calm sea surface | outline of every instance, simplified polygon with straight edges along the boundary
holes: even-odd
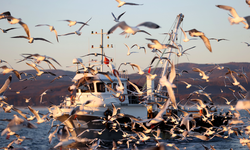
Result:
[[[14,148],[24,148],[32,150],[53,150],[54,148],[53,147],[59,142],[55,137],[51,144],[49,144],[48,137],[48,132],[50,129],[51,125],[51,121],[49,122],[44,123],[40,124],[36,124],[36,119],[30,122],[34,124],[39,128],[35,129],[27,129],[25,128],[18,131],[16,133],[27,138],[31,138],[31,140],[25,140],[21,145],[13,144]],[[161,142],[170,143],[175,143],[175,144],[179,149],[198,150],[202,150],[204,149],[201,144],[205,144],[209,148],[212,144],[216,150],[230,150],[228,149],[232,148],[235,150],[248,150],[247,146],[242,146],[239,142],[239,138],[245,137],[247,138],[249,137],[245,135],[237,137],[234,133],[227,139],[223,139],[216,137],[209,141],[204,141],[194,138],[188,142],[184,140],[185,141],[171,140],[164,140]],[[6,135],[0,137],[0,148],[2,147],[6,147],[10,142],[16,138],[15,136],[11,136],[10,139],[6,139]],[[12,119],[14,114],[18,114],[17,113],[13,111],[10,113],[6,113],[1,110],[0,113],[0,119]],[[139,149],[146,149],[150,147],[154,147],[155,146],[155,142],[154,141],[150,141],[136,146]],[[0,130],[2,133],[2,130],[6,128],[6,127],[9,122],[7,121],[0,121]],[[44,114],[48,112],[47,108],[33,108]],[[241,115],[241,117],[249,117],[249,114],[245,111],[240,111]],[[121,149],[125,150],[126,148],[127,150],[126,145],[121,145],[120,148]],[[248,123],[248,118],[244,118],[245,125],[249,124]],[[28,109],[21,109],[22,111],[30,113]],[[97,148],[100,149],[112,149],[111,143],[109,148]],[[78,148],[81,149],[88,149],[85,147],[86,148],[80,147]],[[228,109],[229,108],[225,107],[224,111]],[[175,148],[168,147],[168,149],[173,149]],[[54,122],[55,125],[58,122]],[[131,146],[132,148],[132,143]]]

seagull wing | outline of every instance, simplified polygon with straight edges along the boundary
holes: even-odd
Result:
[[[28,27],[27,24],[26,24],[21,21],[19,23],[24,29],[28,37],[30,38],[30,32]]]
[[[200,37],[203,41],[205,45],[210,52],[212,52],[212,50],[210,42],[208,38],[204,35],[200,36]]]
[[[239,17],[235,9],[232,7],[224,5],[215,5],[218,7],[222,9],[230,11],[231,15],[235,18],[238,18]]]
[[[75,32],[71,32],[69,33],[64,34],[60,35],[57,36],[64,36],[68,35],[75,34]]]
[[[45,41],[49,43],[53,44],[53,43],[43,38],[34,38],[34,40],[40,40]]]
[[[126,11],[124,12],[118,16],[117,20],[119,20],[121,16],[125,14]]]
[[[117,20],[117,19],[113,13],[111,11],[111,13],[115,20]]]
[[[28,105],[29,110],[33,113],[37,120],[41,120],[41,119],[37,111],[33,109],[29,106]]]
[[[93,18],[91,17],[87,22],[80,27],[78,31],[80,31],[86,24],[87,26],[87,23]]]
[[[125,23],[127,22],[124,21],[120,22],[115,25],[109,30],[107,34],[110,34],[114,32],[117,28],[118,27],[119,27],[124,30],[128,29],[126,28],[131,28]]]
[[[1,97],[8,88],[12,80],[12,76],[11,74],[5,82],[3,86],[1,87],[0,91],[0,95]]]
[[[146,27],[156,29],[161,27],[155,23],[151,22],[144,22],[142,23],[137,25],[137,27],[140,26],[145,26]]]

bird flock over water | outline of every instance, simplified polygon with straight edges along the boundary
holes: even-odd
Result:
[[[159,79],[159,84],[167,89],[168,96],[163,96],[156,92],[153,95],[167,100],[163,103],[154,102],[160,111],[155,115],[148,119],[143,119],[119,113],[119,109],[112,103],[112,113],[105,118],[101,118],[93,121],[108,125],[105,129],[95,131],[100,135],[106,130],[119,132],[123,133],[123,139],[116,140],[112,141],[112,149],[118,149],[124,145],[128,148],[138,149],[137,145],[150,141],[155,143],[157,148],[165,149],[170,146],[175,149],[179,149],[177,144],[165,142],[162,138],[162,133],[168,133],[171,139],[179,141],[190,141],[195,138],[205,141],[209,141],[216,137],[217,138],[226,139],[231,138],[233,134],[237,135],[240,144],[245,145],[250,149],[250,125],[241,117],[240,110],[247,111],[250,115],[250,93],[237,79],[242,78],[248,83],[248,77],[243,67],[239,70],[233,70],[228,67],[215,64],[213,69],[206,71],[193,66],[192,71],[197,73],[201,78],[196,80],[200,80],[209,83],[210,75],[214,70],[227,70],[224,76],[220,76],[225,84],[225,88],[232,89],[235,99],[229,101],[226,97],[220,96],[230,108],[228,111],[218,113],[212,112],[217,108],[209,94],[205,91],[206,87],[191,84],[186,81],[179,81],[185,85],[187,90],[193,87],[197,89],[190,93],[186,100],[195,105],[200,112],[200,117],[181,109],[185,106],[178,102],[177,104],[174,89],[177,87],[175,81],[176,76],[181,76],[190,72],[183,70],[179,73],[175,67],[174,61],[162,55],[172,53],[179,57],[186,55],[189,50],[195,49],[196,46],[191,47],[184,50],[181,44],[175,43],[171,33],[169,33],[172,44],[164,44],[153,38],[146,38],[145,40],[150,41],[146,47],[136,44],[129,46],[125,43],[124,44],[127,49],[127,57],[139,51],[131,51],[131,49],[143,50],[146,55],[148,48],[155,55],[146,71],[136,64],[131,62],[124,62],[119,65],[117,70],[113,63],[112,58],[104,54],[96,53],[89,53],[80,57],[92,56],[96,57],[101,56],[105,57],[106,63],[112,74],[93,69],[96,65],[90,66],[77,59],[76,64],[82,66],[81,71],[90,73],[94,75],[100,74],[104,75],[112,82],[111,76],[116,76],[119,82],[114,89],[107,85],[104,86],[112,92],[114,97],[119,99],[126,95],[124,93],[124,87],[119,76],[119,72],[122,65],[128,65],[137,71],[138,75],[143,75],[148,76],[152,79]],[[0,149],[13,149],[16,144],[20,144],[25,140],[31,140],[33,139],[18,135],[19,130],[26,128],[34,129],[39,128],[39,124],[51,122],[51,128],[48,133],[48,140],[51,144],[57,133],[59,141],[53,148],[66,147],[73,143],[85,143],[89,149],[107,148],[100,139],[91,139],[81,138],[81,135],[93,129],[87,129],[75,137],[70,134],[70,130],[76,130],[63,125],[64,122],[54,125],[53,124],[57,116],[63,115],[60,107],[53,104],[48,107],[49,113],[43,114],[36,110],[30,106],[26,106],[31,113],[23,112],[14,106],[8,103],[5,93],[7,90],[11,90],[12,75],[9,76],[0,88],[0,105],[5,113],[17,112],[18,114],[13,115],[13,119],[6,119],[10,122],[1,132],[1,136],[7,135],[6,140],[13,136],[17,137]],[[54,64],[62,66],[57,60],[47,55],[22,53],[20,60],[16,63],[24,63],[34,69],[36,74],[30,74],[16,70],[6,60],[0,59],[0,63],[6,65],[0,66],[3,74],[13,73],[20,83],[28,80],[33,81],[37,80],[45,74],[56,77],[50,83],[68,76],[69,75],[57,75],[52,71],[57,69]],[[121,13],[118,17],[111,12],[116,24],[109,29],[107,34],[115,34],[118,27],[124,31],[119,35],[124,35],[127,39],[131,35],[136,36],[140,31],[152,37],[148,31],[142,30],[138,27],[145,27],[151,29],[157,29],[161,26],[151,21],[143,22],[135,26],[130,26],[124,21],[120,21],[122,17],[126,12]],[[11,12],[7,11],[0,14],[0,20],[7,21],[12,25],[19,24],[24,30],[27,35],[14,36],[10,38],[22,38],[27,39],[29,43],[33,43],[35,39],[52,44],[52,42],[44,38],[38,37],[32,37],[27,24],[20,18],[16,18],[12,16]],[[222,38],[207,38],[204,33],[196,29],[184,30],[180,28],[184,36],[183,42],[188,42],[201,39],[208,50],[212,53],[211,39],[220,42],[225,42],[230,40]],[[75,34],[80,36],[83,27],[90,25],[92,17],[85,22],[82,21],[60,20],[68,23],[69,27],[81,24],[80,28],[73,32],[62,34],[58,34],[54,26],[45,23],[36,25],[36,27],[48,26],[51,32],[55,32],[56,41],[59,42],[59,37]],[[225,5],[216,5],[215,7],[226,10],[230,12],[228,19],[231,25],[243,23],[245,29],[249,29],[250,20],[250,16],[240,17],[233,7]],[[157,58],[161,64],[166,61],[171,65],[168,76],[157,78],[157,74],[151,74],[151,68]],[[147,102],[145,94],[147,90],[140,89],[137,85],[128,80],[128,83],[135,89],[129,93],[135,96],[143,96],[144,101],[140,104],[148,106],[151,102]],[[86,84],[90,90],[89,83],[94,82],[84,76],[68,88],[71,92],[82,84]],[[69,118],[74,117],[77,112],[84,111],[84,106],[93,102],[90,100],[79,106],[75,107],[69,114]],[[133,7],[143,7],[143,4],[139,4],[117,0],[118,4],[117,8],[129,6]],[[164,114],[169,107],[180,110],[183,113],[179,116],[173,112],[169,117]],[[14,32],[20,28],[15,27],[11,27],[7,29],[0,28],[3,33]],[[44,103],[43,96],[53,90],[47,89],[40,94],[40,104]],[[83,124],[76,118],[79,127],[88,125],[88,122]],[[49,71],[45,69],[41,66],[42,63],[47,64],[50,69]],[[120,122],[123,117],[129,118],[130,122]],[[209,102],[205,102],[198,96],[205,96]],[[28,88],[24,87],[14,93],[18,94],[22,91]],[[31,98],[24,98],[26,103],[32,102]],[[165,49],[173,49],[177,51],[165,52]],[[210,149],[206,145],[202,144],[202,146],[205,150]],[[51,108],[57,110],[55,115],[52,113]],[[250,6],[250,1],[246,0],[246,4]],[[232,105],[232,101],[237,101],[236,105]],[[200,37],[198,38],[188,38],[187,33],[191,37]],[[36,120],[36,125],[29,121]],[[241,42],[249,46],[248,42]],[[211,145],[211,149],[217,149]]]

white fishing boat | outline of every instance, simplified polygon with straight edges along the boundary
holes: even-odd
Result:
[[[166,92],[161,92],[162,88],[160,83],[155,90],[154,79],[147,75],[145,88],[146,90],[145,94],[135,96],[131,93],[136,92],[134,88],[128,89],[128,78],[121,78],[122,73],[119,74],[115,69],[109,72],[102,72],[103,62],[103,55],[102,53],[101,68],[99,71],[95,70],[81,71],[77,66],[77,71],[75,77],[71,80],[76,83],[75,87],[76,96],[67,96],[59,106],[54,106],[49,109],[54,118],[66,125],[73,136],[77,136],[86,137],[91,139],[98,138],[107,140],[120,139],[124,136],[123,131],[140,130],[143,125],[135,125],[134,127],[133,121],[140,121],[149,119],[155,117],[160,110],[154,102],[164,104],[167,99]],[[175,26],[171,35],[170,45],[174,45],[174,42],[177,37],[177,32],[184,17],[181,13],[177,17]],[[172,113],[179,115],[177,109],[173,109],[170,107],[164,111],[164,115],[172,115]],[[161,76],[167,76],[169,62],[166,61],[162,71]],[[74,59],[73,63],[77,65],[81,65],[81,59]],[[123,92],[116,91],[118,85],[124,87]],[[172,48],[169,48],[164,51],[172,52]],[[172,53],[168,53],[168,59]],[[143,102],[147,102],[147,105],[143,105]],[[115,90],[115,91],[109,89],[111,88]],[[145,127],[146,129],[151,127]],[[79,82],[81,80],[84,82]]]

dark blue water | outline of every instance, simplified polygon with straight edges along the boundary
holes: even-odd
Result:
[[[40,124],[36,124],[36,119],[30,122],[34,124],[39,128],[35,129],[32,129],[24,128],[16,132],[18,134],[21,136],[25,136],[27,138],[31,138],[31,140],[24,140],[24,141],[21,145],[13,144],[14,148],[25,148],[33,150],[53,150],[55,145],[59,142],[56,137],[52,138],[54,139],[52,143],[50,145],[48,138],[49,135],[48,132],[50,129],[51,125],[51,121]],[[184,140],[185,141],[171,140],[164,140],[161,142],[168,143],[174,143],[179,149],[196,150],[203,150],[202,144],[207,145],[205,146],[210,147],[212,144],[216,150],[230,150],[228,149],[232,148],[235,150],[248,150],[247,146],[243,146],[239,143],[239,139],[237,138],[247,137],[245,138],[249,137],[245,135],[237,137],[236,135],[232,134],[229,139],[224,139],[216,137],[209,141],[202,141],[198,139],[194,138],[188,142]],[[9,138],[11,139],[6,139],[6,135],[0,137],[0,149],[1,147],[5,147],[13,140],[17,138],[13,135]],[[153,141],[147,141],[149,142],[138,144],[137,143],[137,148],[140,149],[146,149],[152,147],[154,147],[156,143]],[[6,113],[2,111],[0,113],[0,119],[11,119],[13,118],[13,114],[17,114],[17,113],[13,111],[10,113]],[[6,127],[9,122],[5,121],[0,121],[0,130],[2,133],[2,130],[6,128]],[[44,114],[48,112],[47,108],[33,108]],[[104,145],[107,147],[103,148],[101,147],[97,149],[111,149],[112,147],[111,143]],[[244,111],[240,111],[242,117],[247,117],[250,115],[248,113]],[[128,149],[126,145],[117,145],[121,148],[118,149],[124,149],[122,150]],[[21,109],[22,111],[30,113],[28,109]],[[77,149],[89,149],[86,147],[80,147]],[[246,118],[245,121],[245,125],[249,124],[247,123],[248,119]],[[133,144],[131,142],[130,148],[133,148]],[[58,124],[60,122],[54,122],[54,124]],[[169,149],[173,149],[175,148],[169,147],[167,148]]]

